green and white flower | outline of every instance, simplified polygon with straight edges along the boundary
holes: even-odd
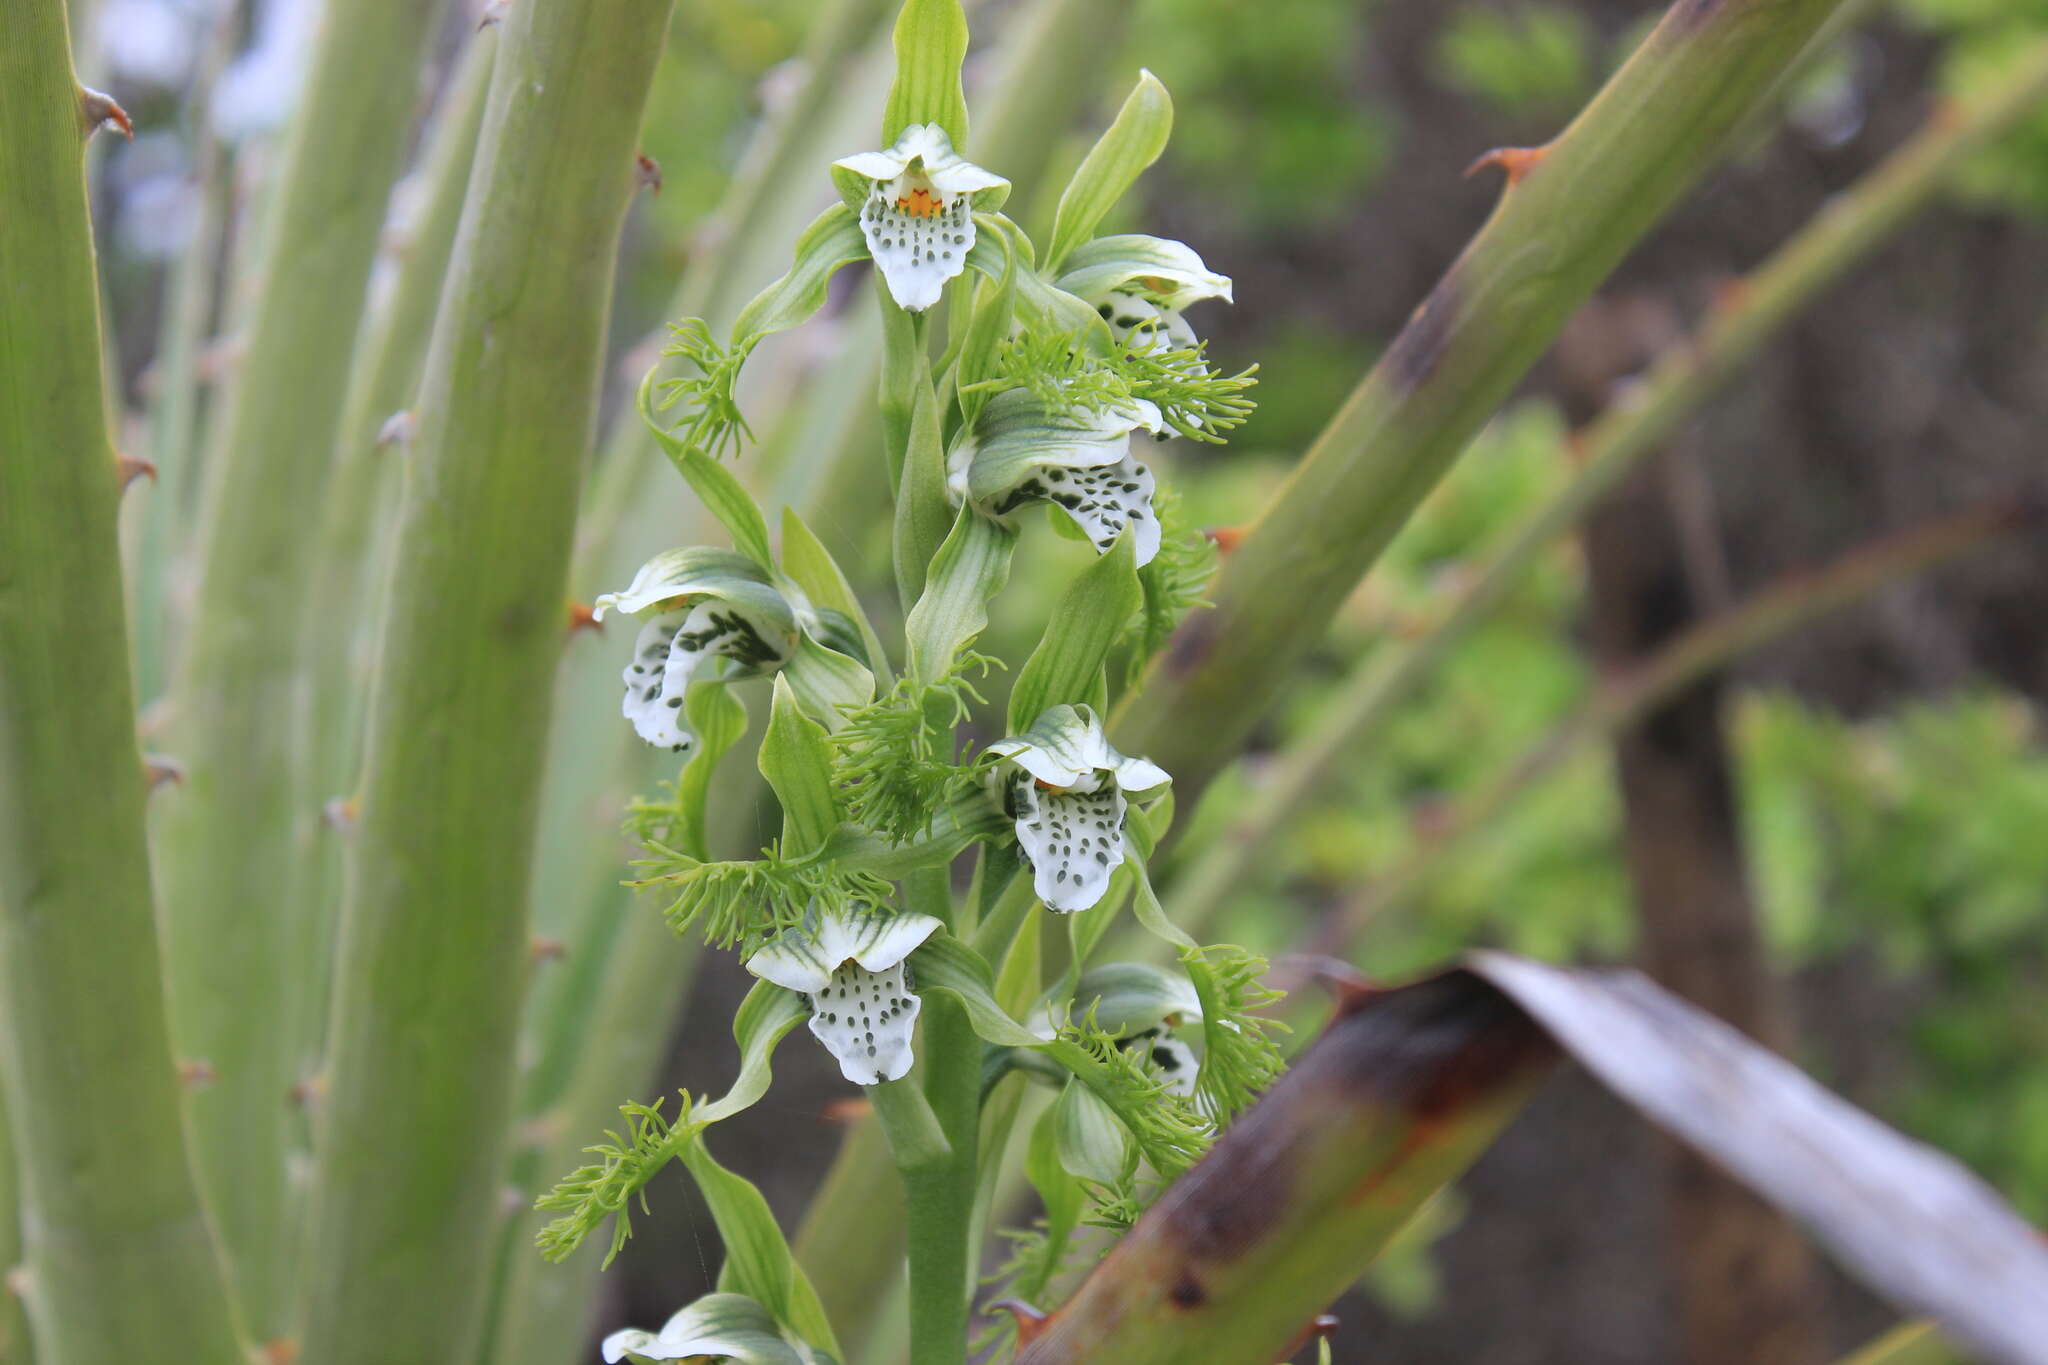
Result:
[[[834,166],[872,182],[858,212],[866,243],[896,303],[906,311],[920,312],[938,302],[945,283],[962,272],[975,239],[973,198],[985,192],[1006,189],[1010,182],[965,160],[953,148],[946,132],[938,124],[913,124],[905,128],[891,148],[842,158]]]
[[[912,1038],[921,1003],[908,982],[904,959],[942,925],[937,918],[916,913],[813,911],[805,927],[785,931],[749,957],[745,967],[756,976],[807,996],[812,1009],[809,1029],[839,1061],[845,1079],[864,1086],[902,1078],[913,1063]]]
[[[1154,477],[1131,453],[1131,436],[1136,431],[1160,432],[1164,423],[1156,405],[1144,399],[1105,409],[1078,407],[1053,410],[1029,390],[1020,388],[997,393],[949,453],[948,488],[955,501],[970,501],[998,519],[1029,503],[1049,502],[1063,509],[1101,553],[1110,549],[1128,525],[1134,538],[1135,563],[1143,566],[1157,554],[1161,533],[1153,505]]]
[[[1209,271],[1196,253],[1181,242],[1135,234],[1098,238],[1074,249],[1057,281],[1058,287],[1094,305],[1121,342],[1169,348],[1196,346],[1196,335],[1181,314],[1193,304],[1213,297],[1232,302],[1232,283],[1229,277]]]
[[[1078,981],[1071,1004],[1059,1006],[1062,1017],[1089,1018],[1124,1050],[1138,1055],[1145,1070],[1159,1077],[1170,1095],[1194,1096],[1200,1064],[1194,1050],[1174,1033],[1178,1028],[1203,1021],[1200,998],[1187,977],[1147,963],[1113,962],[1091,967]],[[1033,1032],[1049,1041],[1056,1033],[1053,1003],[1041,1005],[1028,1022]]]
[[[988,751],[1004,760],[993,772],[1007,814],[1013,819],[1020,849],[1032,867],[1036,894],[1048,908],[1064,914],[1089,909],[1102,899],[1114,869],[1124,861],[1127,796],[1152,793],[1171,781],[1167,773],[1147,759],[1123,756],[1107,743],[1100,720],[1089,706],[1057,705],[1043,712],[1027,731],[990,745]]]
[[[755,562],[737,552],[703,546],[666,552],[647,562],[624,591],[598,596],[592,615],[600,621],[609,609],[633,615],[659,608],[640,630],[622,677],[625,688],[622,710],[642,739],[653,745],[681,753],[695,742],[683,723],[685,693],[694,674],[708,657],[728,660],[727,678],[774,672],[792,659],[800,634],[797,611]]]
[[[624,1361],[666,1362],[731,1360],[746,1365],[837,1365],[832,1356],[784,1332],[767,1309],[749,1296],[714,1292],[675,1313],[657,1333],[631,1327],[607,1334],[601,1345],[602,1358],[609,1365]]]

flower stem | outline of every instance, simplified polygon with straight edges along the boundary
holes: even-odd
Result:
[[[84,172],[87,117],[72,71],[65,5],[10,5],[0,55],[0,180],[14,209],[0,214],[0,1073],[11,1134],[37,1355],[48,1365],[106,1365],[142,1359],[233,1365],[242,1360],[223,1275],[191,1171],[167,1023],[144,825],[145,779],[136,737],[116,526],[119,486],[106,418],[97,282]]]
[[[922,1090],[907,1080],[869,1089],[901,1174],[907,1207],[911,1318],[911,1365],[961,1365],[965,1361],[970,1301],[975,1279],[972,1231],[976,1191],[981,1047],[962,1008],[950,996],[927,996],[923,1002]]]
[[[361,814],[354,836],[333,1013],[331,1076],[314,1184],[302,1365],[469,1359],[480,1334],[495,1219],[514,1092],[514,1042],[529,957],[529,878],[554,676],[566,631],[565,584],[581,470],[597,403],[617,239],[631,192],[635,141],[670,9],[669,0],[563,0],[508,9],[458,238],[426,362],[392,597],[371,711]]]
[[[1655,363],[1629,403],[1609,409],[1574,443],[1582,462],[1574,478],[1516,528],[1446,614],[1420,641],[1390,658],[1376,657],[1353,675],[1315,724],[1283,752],[1247,807],[1173,885],[1176,918],[1193,933],[1239,890],[1273,838],[1334,773],[1374,746],[1405,703],[1500,608],[1550,544],[1583,517],[1618,481],[1747,366],[1770,340],[1825,290],[1894,236],[1978,150],[2048,98],[2048,43],[2024,54],[2005,81],[1959,110],[1945,112],[1830,205],[1745,279],[1724,292],[1728,301],[1698,334],[1674,345]]]

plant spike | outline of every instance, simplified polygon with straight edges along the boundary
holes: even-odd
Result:
[[[466,1358],[479,1338],[492,1243],[477,1231],[492,1224],[512,1108],[514,1036],[527,963],[529,871],[578,487],[595,411],[617,238],[630,195],[640,118],[670,12],[669,0],[566,0],[510,8],[460,230],[428,357],[395,582],[375,697],[335,996],[332,1070],[314,1184],[302,1365]]]
[[[1191,615],[1117,716],[1116,741],[1127,750],[1148,754],[1176,775],[1183,802],[1196,797],[1261,718],[1346,596],[1489,415],[1551,342],[1575,308],[1721,153],[1730,130],[1795,60],[1840,0],[1680,0],[1593,102],[1544,150],[1539,164],[1504,193],[1493,214],[1321,435],[1288,482],[1226,559],[1209,607]]]
[[[184,1054],[211,1062],[218,1080],[192,1099],[195,1158],[244,1312],[260,1337],[284,1332],[291,1287],[288,1155],[301,1123],[287,1099],[315,1020],[293,969],[314,899],[300,894],[300,837],[309,837],[318,806],[303,806],[292,789],[302,616],[319,606],[307,574],[332,437],[389,190],[400,166],[414,102],[389,95],[394,83],[409,92],[442,6],[423,0],[328,0],[276,184],[270,193],[238,366],[226,396],[218,443],[205,458],[198,597],[171,690],[172,748],[190,775],[178,800],[164,803],[157,832],[175,1035]]]
[[[1583,517],[1604,494],[1749,365],[1766,344],[1828,288],[1896,235],[1976,153],[2048,98],[2048,42],[2021,56],[2004,82],[1963,108],[1944,111],[1734,286],[1696,334],[1672,346],[1653,364],[1628,403],[1611,407],[1572,442],[1582,463],[1568,484],[1514,530],[1429,633],[1389,658],[1369,660],[1346,681],[1316,723],[1284,751],[1225,834],[1212,840],[1173,885],[1176,911],[1184,926],[1196,932],[1236,893],[1275,835],[1343,764],[1371,750],[1401,707],[1506,600],[1548,546]]]
[[[96,270],[85,183],[84,143],[112,105],[75,85],[64,4],[11,6],[0,54],[0,181],[17,211],[0,212],[0,1059],[26,1262],[26,1299],[43,1365],[120,1365],[145,1358],[234,1365],[242,1359],[222,1271],[190,1169],[165,1008],[144,826],[145,776],[136,738],[115,520],[120,490],[107,425]]]

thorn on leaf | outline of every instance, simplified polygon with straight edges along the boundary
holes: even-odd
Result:
[[[1013,1316],[1017,1325],[1018,1345],[1029,1344],[1045,1331],[1052,1321],[1048,1314],[1019,1299],[1004,1299],[991,1304],[990,1309],[1005,1311]]]
[[[1339,1325],[1339,1319],[1333,1314],[1321,1314],[1310,1320],[1287,1348],[1275,1359],[1282,1365],[1310,1343],[1319,1339],[1331,1337]]]
[[[322,1073],[302,1080],[292,1086],[287,1094],[294,1105],[302,1109],[311,1109],[325,1096],[328,1086],[326,1075]]]
[[[872,1112],[872,1105],[865,1098],[849,1097],[828,1102],[821,1114],[828,1123],[849,1126]]]
[[[635,159],[635,178],[637,186],[649,189],[654,195],[659,195],[663,186],[662,172],[659,163],[644,153],[638,153]]]
[[[121,454],[118,458],[118,464],[120,487],[124,492],[137,478],[146,476],[154,483],[157,479],[157,467],[151,460]]]
[[[83,135],[88,138],[102,127],[112,124],[131,142],[134,137],[134,125],[128,113],[108,94],[80,85],[78,92],[79,108]]]
[[[603,622],[597,618],[593,606],[586,603],[574,602],[568,607],[569,633],[573,635],[579,631],[588,630],[601,634],[604,630]]]
[[[560,939],[536,935],[529,942],[529,961],[536,966],[562,960],[567,956],[566,944]]]
[[[335,797],[323,805],[323,821],[329,828],[342,833],[347,833],[353,830],[360,816],[360,803],[357,797]]]
[[[171,758],[159,755],[144,755],[144,768],[148,788],[152,793],[168,783],[182,786],[185,781],[185,771],[183,765]]]
[[[1507,188],[1512,188],[1520,183],[1526,175],[1536,167],[1548,153],[1548,145],[1533,148],[1505,147],[1492,149],[1483,154],[1468,166],[1463,174],[1467,179],[1488,167],[1499,167],[1505,172]]]
[[[1235,550],[1244,538],[1245,530],[1240,526],[1206,528],[1203,534],[1217,546],[1219,553],[1227,554]]]
[[[262,1344],[257,1350],[257,1357],[262,1365],[294,1365],[300,1354],[299,1342],[291,1338],[276,1338]]]
[[[1746,301],[1752,289],[1750,281],[1745,277],[1737,275],[1722,279],[1713,286],[1710,299],[1710,310],[1716,314],[1725,315],[1741,308]]]
[[[492,0],[482,7],[476,29],[480,31],[503,22],[510,8],[510,0]]]
[[[4,1283],[6,1291],[18,1299],[26,1299],[33,1291],[33,1273],[27,1265],[17,1265],[5,1271]]]
[[[187,1092],[197,1092],[205,1089],[214,1083],[217,1078],[217,1070],[210,1061],[203,1059],[189,1059],[179,1063],[178,1072],[180,1083]]]
[[[377,448],[404,445],[409,445],[415,433],[416,425],[413,413],[409,410],[402,409],[388,416],[379,429],[376,440]]]

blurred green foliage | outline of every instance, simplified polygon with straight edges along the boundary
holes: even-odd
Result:
[[[1942,48],[1935,83],[1949,97],[1965,96],[1987,85],[2028,41],[2048,32],[2048,0],[1896,0],[1896,8],[1906,19],[1939,37]],[[2038,112],[1998,146],[1982,154],[1956,179],[1957,194],[1984,207],[2016,209],[2031,216],[2048,215],[2048,109]]]
[[[1453,12],[1436,38],[1433,67],[1438,79],[1446,86],[1514,117],[1568,116],[1592,93],[1598,36],[1584,13],[1562,5],[1529,3],[1506,8],[1468,4]]]
[[[1204,204],[1259,230],[1328,222],[1373,183],[1392,155],[1392,115],[1375,106],[1357,76],[1371,8],[1351,0],[1292,0],[1282,19],[1267,8],[1231,0],[1150,0],[1140,9],[1132,44],[1175,96],[1176,127],[1165,163],[1177,182],[1205,187]]]

